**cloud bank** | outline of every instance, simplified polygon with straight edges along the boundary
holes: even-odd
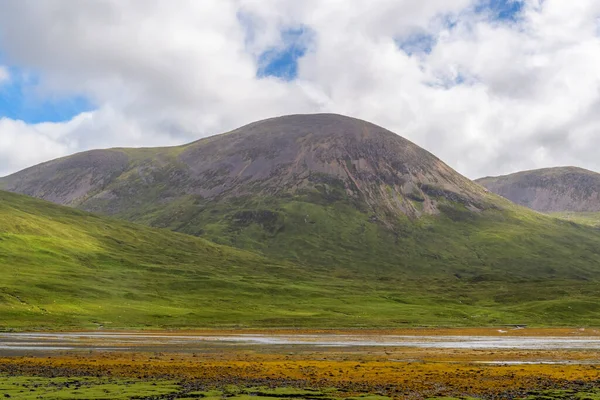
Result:
[[[472,178],[546,166],[575,165],[600,171],[600,161],[595,148],[600,138],[600,3],[593,0],[522,0],[441,0],[315,1],[272,0],[140,1],[97,0],[93,2],[8,0],[0,3],[0,62],[37,79],[24,81],[22,90],[42,99],[84,98],[93,108],[58,122],[35,122],[6,117],[0,119],[0,176],[39,162],[95,147],[171,145],[226,131],[261,118],[294,113],[337,112],[372,121],[392,130],[431,151],[460,172]],[[6,96],[2,83],[11,79],[8,67],[0,67],[0,96]]]

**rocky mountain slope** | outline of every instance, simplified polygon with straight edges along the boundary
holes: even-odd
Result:
[[[600,212],[600,174],[580,168],[572,167],[558,167],[519,172],[505,176],[481,178],[475,181],[491,191],[516,203],[538,211],[547,213],[560,212]]]
[[[35,166],[0,180],[0,186],[5,190],[26,194],[61,204],[106,214],[131,215],[148,204],[169,203],[185,197],[193,197],[198,200],[221,200],[249,196],[318,196],[325,200],[348,199],[375,214],[412,217],[438,213],[444,201],[456,202],[477,211],[492,205],[482,189],[451,169],[433,155],[395,134],[368,122],[338,115],[321,114],[317,115],[296,115],[270,119],[254,123],[225,134],[211,137],[180,147],[148,149],[118,149],[89,151]]]

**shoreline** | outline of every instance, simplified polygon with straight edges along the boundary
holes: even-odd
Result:
[[[155,328],[143,329],[134,328],[96,329],[19,330],[10,330],[0,331],[0,334],[116,334],[130,334],[186,336],[245,335],[345,335],[372,336],[384,335],[397,336],[494,336],[503,337],[507,336],[522,337],[555,337],[600,336],[600,327],[531,327],[517,328],[509,326],[498,326],[494,327],[438,327],[390,328],[244,328],[189,328],[175,329],[171,328],[159,329]]]

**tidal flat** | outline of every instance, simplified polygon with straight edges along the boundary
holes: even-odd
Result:
[[[63,332],[0,334],[0,394],[6,398],[29,399],[186,399],[194,398],[227,399],[288,398],[325,399],[361,398],[366,399],[403,398],[414,399],[444,398],[515,399],[600,399],[600,333],[593,329],[541,329],[488,328],[482,329],[427,329],[368,331],[265,330],[259,331]]]

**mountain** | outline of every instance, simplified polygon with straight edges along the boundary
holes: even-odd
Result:
[[[0,191],[0,290],[0,320],[25,325],[89,326],[93,322],[107,326],[394,326],[406,324],[477,325],[526,322],[547,325],[600,323],[600,230],[552,218],[516,205],[458,174],[436,157],[394,133],[364,121],[332,114],[288,116],[261,121],[180,147],[96,150],[44,163],[1,179],[1,188],[86,210],[82,211]],[[111,218],[86,213],[90,210]],[[152,228],[119,220],[135,221]]]
[[[359,259],[367,261],[383,257],[381,265],[395,265],[410,257],[385,250],[387,245],[396,247],[401,240],[416,240],[409,232],[416,227],[409,221],[420,221],[441,214],[456,218],[469,218],[486,210],[492,211],[508,204],[454,171],[433,155],[390,131],[361,120],[332,114],[282,116],[257,122],[224,134],[202,139],[187,145],[167,148],[95,150],[48,162],[22,171],[1,180],[0,188],[106,215],[204,237],[217,242],[308,263],[354,264]]]
[[[412,252],[405,251],[417,247],[416,259],[422,252],[437,254],[431,260],[443,259],[439,253],[452,254],[457,240],[445,240],[442,247],[433,227],[441,230],[445,222],[454,222],[453,230],[460,224],[497,224],[493,220],[514,215],[517,220],[527,214],[524,210],[515,211],[510,203],[490,193],[453,170],[433,155],[394,133],[365,121],[334,114],[280,116],[253,123],[227,133],[203,139],[184,146],[161,148],[93,150],[41,164],[0,180],[0,188],[106,215],[204,237],[219,243],[250,249],[300,262],[332,265],[375,264],[385,266],[411,263]],[[436,261],[420,265],[423,269]],[[421,244],[414,243],[420,235]]]
[[[1,180],[0,185],[4,189],[91,211],[139,220],[140,207],[162,206],[186,198],[195,202],[214,201],[251,196],[302,196],[322,202],[332,202],[343,198],[381,217],[418,216],[438,213],[446,200],[456,202],[473,209],[482,210],[493,205],[482,189],[454,171],[431,154],[392,132],[361,120],[330,114],[312,115],[295,115],[270,119],[254,123],[225,134],[211,137],[183,146],[167,148],[95,150],[56,160],[27,169]]]
[[[516,203],[544,213],[565,212],[600,212],[600,174],[580,168],[572,167],[559,167],[525,171],[498,177],[485,177],[475,181],[492,192],[502,196]]]

